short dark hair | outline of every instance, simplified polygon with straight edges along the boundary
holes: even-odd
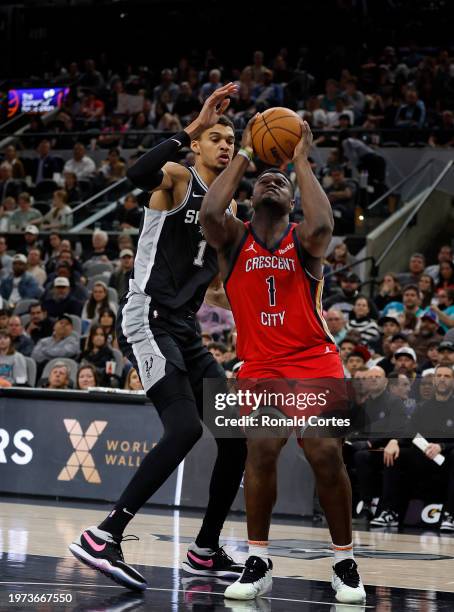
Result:
[[[215,350],[219,350],[223,353],[227,352],[227,347],[224,343],[220,342],[211,342],[207,345],[207,349],[209,350],[213,349]]]
[[[235,133],[235,128],[233,123],[229,118],[224,115],[221,115],[216,122],[218,124],[223,125],[227,127],[230,127]]]
[[[261,172],[257,177],[256,181],[260,180],[260,178],[266,174],[277,174],[282,176],[286,179],[290,186],[293,194],[294,190],[293,184],[291,181],[289,177],[286,173],[279,169],[278,168],[270,167]]]
[[[415,291],[419,296],[419,288],[417,285],[413,284],[407,284],[403,289],[402,294],[406,293],[408,291]]]

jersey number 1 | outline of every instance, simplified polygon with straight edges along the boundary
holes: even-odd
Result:
[[[269,305],[272,306],[276,306],[276,294],[275,281],[274,276],[271,276],[266,279],[266,281],[268,285],[269,301]]]
[[[194,259],[193,264],[200,267],[203,267],[204,261],[203,259],[207,244],[206,240],[201,240],[198,245],[198,250],[197,255]]]

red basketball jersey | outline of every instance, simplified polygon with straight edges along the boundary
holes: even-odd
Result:
[[[267,361],[296,354],[327,343],[331,346],[334,342],[323,317],[321,303],[323,287],[323,279],[317,279],[306,270],[303,251],[296,234],[296,224],[290,224],[278,244],[273,249],[268,249],[255,234],[250,223],[245,223],[247,231],[238,249],[230,272],[225,282],[225,289],[230,302],[237,329],[237,356],[246,362]]]

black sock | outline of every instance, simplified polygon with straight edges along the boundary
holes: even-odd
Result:
[[[106,531],[118,538],[122,536],[125,529],[128,524],[132,519],[134,517],[134,513],[129,512],[127,508],[119,508],[115,507],[107,517],[98,526],[99,529]]]
[[[228,513],[237,493],[243,474],[247,451],[245,439],[217,439],[218,454],[211,478],[209,493],[209,500],[205,516],[199,533],[195,541],[196,545],[202,548],[210,548],[216,551],[219,547],[219,536]]]

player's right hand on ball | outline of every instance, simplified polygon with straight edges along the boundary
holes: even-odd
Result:
[[[225,113],[230,103],[229,95],[237,94],[238,86],[231,82],[218,89],[206,99],[197,119],[201,129],[204,130],[209,128],[216,124],[220,116]]]
[[[253,125],[260,113],[256,113],[249,121],[246,126],[244,130],[242,135],[241,146],[243,148],[251,148],[253,151],[252,137],[251,133]]]

